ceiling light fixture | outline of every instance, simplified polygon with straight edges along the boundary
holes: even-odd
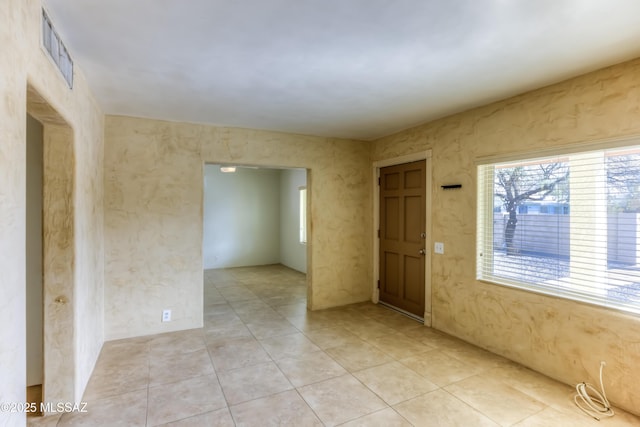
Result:
[[[226,173],[233,173],[236,171],[236,167],[234,166],[221,166],[220,169],[221,172]]]

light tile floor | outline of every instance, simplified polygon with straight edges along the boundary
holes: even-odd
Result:
[[[307,312],[305,276],[282,266],[273,266],[214,270],[205,271],[205,328],[105,343],[84,397],[88,404],[88,413],[29,418],[30,425],[73,426],[315,426],[591,426],[621,426],[640,425],[640,419],[620,410],[615,416],[598,423],[576,410],[572,400],[573,389],[493,354],[421,325],[388,309],[368,303],[317,312]]]

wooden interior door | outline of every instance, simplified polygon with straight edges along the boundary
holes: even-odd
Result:
[[[380,168],[380,237],[379,300],[423,319],[425,309],[425,275],[426,203],[426,160]]]

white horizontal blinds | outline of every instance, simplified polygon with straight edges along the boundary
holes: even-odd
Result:
[[[640,313],[640,147],[630,147],[625,149],[594,151],[508,163],[497,163],[479,166],[478,247],[477,275],[479,279],[515,286]]]

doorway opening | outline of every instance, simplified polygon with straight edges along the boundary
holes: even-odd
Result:
[[[271,166],[204,164],[203,214],[203,250],[205,327],[209,318],[230,308],[244,321],[260,313],[274,321],[278,318],[305,312],[310,303],[310,278],[308,273],[309,259],[307,239],[311,238],[308,215],[310,200],[307,196],[309,171],[301,168],[279,168]]]
[[[26,151],[28,156],[27,173],[28,190],[26,239],[27,243],[26,263],[28,281],[26,314],[27,320],[27,385],[40,386],[37,398],[47,402],[73,402],[75,398],[74,338],[74,306],[73,302],[74,286],[74,165],[73,130],[55,109],[29,84],[27,90],[27,106],[28,122],[32,129],[27,131]]]
[[[43,127],[41,123],[27,113],[26,126],[26,250],[26,343],[27,402],[34,403],[39,410],[42,399],[42,391],[44,362],[43,347],[44,340],[43,323],[43,234],[42,230],[43,210]],[[39,415],[38,413],[28,415]]]
[[[382,161],[374,163],[374,268],[373,301],[390,307],[429,326],[431,325],[431,297],[430,268],[431,224],[430,220],[431,180],[431,151]]]

